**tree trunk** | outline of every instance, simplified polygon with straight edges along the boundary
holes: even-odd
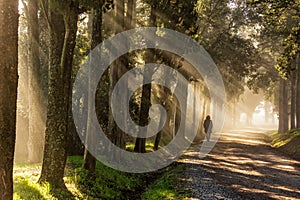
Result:
[[[99,44],[102,42],[102,9],[100,8],[98,9],[94,9],[92,15],[92,34],[91,49],[93,49]],[[89,171],[89,172],[92,176],[95,174],[96,168],[96,158],[91,155],[88,151],[89,150],[85,149],[84,157],[83,168]],[[90,120],[89,119],[90,113],[88,113],[87,128],[87,137],[90,137],[89,132],[92,131],[90,126],[89,125]],[[88,102],[92,95],[93,94],[91,94],[89,90],[89,97]],[[89,111],[93,109],[88,108],[88,112]],[[89,108],[90,106],[90,104],[88,103]],[[89,138],[87,139],[91,139],[93,138]]]
[[[151,73],[153,73],[146,69],[147,72],[144,72],[144,78],[142,90],[141,104],[139,116],[139,126],[147,126],[149,121],[149,110],[151,106],[151,84],[144,84],[148,82],[147,78],[151,78],[152,77]],[[146,153],[146,138],[137,138],[135,144],[134,151],[137,152],[142,153]]]
[[[157,134],[155,138],[154,147],[153,149],[156,150],[158,150],[161,137],[162,135],[163,129],[162,127],[162,131],[161,129]],[[162,126],[163,122],[163,119],[162,121],[163,118],[160,118],[159,127]]]
[[[17,104],[17,115],[16,140],[15,149],[14,162],[19,164],[28,163],[28,153],[27,142],[23,141],[28,141],[29,133],[29,123],[28,112],[29,108],[28,101],[29,92],[28,87],[28,66],[29,64],[27,44],[19,43],[19,49],[24,49],[24,53],[19,54],[19,68],[18,93],[18,97]],[[27,28],[27,25],[20,24],[19,29],[23,29]],[[24,34],[23,39],[24,41],[28,41],[28,35]]]
[[[110,98],[112,97],[112,93],[117,82],[122,75],[127,71],[128,59],[126,56],[121,56],[123,57],[118,58],[111,67],[110,70]],[[109,124],[109,132],[112,143],[121,148],[124,149],[126,148],[125,134],[124,133],[118,126],[114,120],[112,116],[112,112],[110,109]],[[122,31],[126,30],[125,7],[125,2],[126,1],[122,0],[117,2],[116,7],[116,14],[115,19],[116,17],[115,30],[115,34],[121,33]],[[122,92],[121,90],[117,91],[116,92],[117,95],[126,95],[125,91],[127,91],[127,86],[123,85],[124,90]],[[127,102],[120,102],[121,104]],[[119,48],[117,47],[111,47],[114,48]],[[117,155],[112,155],[115,156],[119,156]],[[123,120],[126,120],[126,116],[125,119]],[[111,100],[108,101],[111,102]]]
[[[78,5],[69,5],[68,10],[64,9],[64,15],[60,15],[50,11],[50,62],[48,104],[48,109],[46,127],[46,132],[44,156],[41,176],[39,182],[48,182],[55,188],[65,187],[63,180],[67,154],[66,153],[66,140],[68,132],[67,128],[68,126],[68,119],[69,99],[73,58],[73,54],[75,45],[77,28],[78,12]]]
[[[297,53],[296,62],[297,76],[296,97],[296,128],[300,128],[300,52]]]
[[[290,116],[290,125],[291,129],[297,128],[296,127],[296,77],[297,77],[295,73],[292,73],[291,76],[291,85],[290,89],[291,97]]]
[[[174,126],[175,131],[175,135],[174,135],[175,137],[178,131],[180,126],[181,116],[181,112],[179,102],[177,101],[175,105],[176,106],[175,110],[175,114],[174,118],[175,116],[175,121],[174,125],[175,127]]]
[[[199,123],[199,127],[200,131],[199,132],[201,141],[202,140],[205,138],[205,133],[203,129],[204,129],[203,124],[204,121],[206,116],[205,113],[206,115],[206,105],[208,100],[204,97],[203,99],[202,110],[201,118],[199,119],[201,119]]]
[[[288,103],[287,90],[287,86],[286,81],[281,78],[280,79],[279,99],[279,123],[278,132],[280,133],[284,133],[288,131]]]
[[[42,96],[41,87],[40,61],[39,36],[39,29],[38,6],[38,0],[32,0],[28,2],[28,13],[29,45],[29,67],[28,71],[29,93],[29,134],[28,147],[29,157],[28,159],[30,163],[42,162],[42,156],[44,141],[44,134],[43,125],[41,114],[41,94]]]
[[[151,81],[153,73],[150,69],[145,69],[143,79],[143,85],[142,90],[141,103],[139,117],[139,126],[144,126],[148,125],[149,115],[149,110],[151,106],[151,84],[144,84]],[[144,153],[146,152],[146,138],[136,138],[136,140],[134,150],[135,152]],[[151,13],[149,19],[149,26],[153,26],[153,28],[156,24],[156,7],[155,3],[152,3],[151,8]],[[155,50],[151,49],[150,48],[146,54],[146,63],[153,63],[155,60]]]
[[[157,134],[155,138],[154,146],[153,150],[158,150],[160,141],[162,136],[162,134],[164,131],[164,129],[167,129],[172,136],[175,136],[174,130],[174,126],[170,127],[171,122],[173,121],[174,115],[174,109],[173,107],[177,105],[175,100],[173,101],[172,102],[173,97],[173,93],[170,89],[172,84],[173,79],[173,75],[172,72],[169,72],[165,70],[162,73],[161,79],[164,80],[164,83],[166,87],[160,88],[161,92],[160,97],[159,101],[161,105],[163,105],[167,112],[166,123],[162,128]],[[160,118],[159,125],[160,128],[163,124],[163,118]],[[172,65],[171,64],[170,60],[167,61],[168,65]]]
[[[19,18],[18,9],[18,0],[11,0],[9,1],[1,1],[0,4],[0,57],[1,55],[0,64],[0,92],[1,96],[0,101],[0,150],[1,154],[0,159],[0,200],[13,200],[13,166],[16,132],[16,110],[17,94],[18,72],[18,16]]]

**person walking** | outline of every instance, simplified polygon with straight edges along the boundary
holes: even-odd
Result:
[[[206,136],[208,143],[210,140],[211,134],[213,126],[212,120],[211,119],[209,115],[207,115],[205,120],[204,121],[204,128]]]

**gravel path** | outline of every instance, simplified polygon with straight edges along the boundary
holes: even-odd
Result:
[[[226,199],[300,199],[300,162],[292,159],[278,152],[267,145],[264,141],[264,131],[255,131],[245,130],[232,131],[227,133],[223,133],[215,147],[209,155],[202,159],[198,158],[200,146],[194,147],[185,153],[180,161],[187,165],[184,176],[182,179],[185,189],[190,194],[188,199],[201,199],[205,200]]]

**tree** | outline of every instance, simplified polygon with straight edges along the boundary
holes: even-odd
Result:
[[[293,73],[292,72],[290,79],[290,111],[290,127],[291,129],[295,129],[296,127],[296,102],[297,98],[296,97],[297,92],[296,89],[297,78],[297,74]],[[295,64],[296,64],[296,62],[292,63]],[[295,67],[296,69],[296,66]]]
[[[299,54],[300,38],[299,30],[300,32],[300,2],[296,0],[282,0],[278,1],[272,0],[268,1],[256,0],[252,0],[248,2],[250,2],[255,8],[261,19],[260,23],[262,27],[261,32],[266,35],[271,36],[278,35],[282,46],[281,47],[280,55],[275,66],[281,76],[286,79],[292,77],[292,78],[296,77],[297,80],[300,78],[298,76],[299,72],[299,67],[293,67],[293,62],[296,62],[296,66],[299,65],[299,59],[297,59]],[[297,85],[296,95],[296,127],[300,127],[300,99],[299,81],[297,81]],[[294,103],[294,100],[291,101]]]
[[[44,142],[44,133],[43,126],[41,123],[42,119],[42,112],[41,108],[42,104],[42,98],[43,94],[41,84],[42,77],[40,72],[41,68],[40,59],[40,40],[39,19],[38,15],[39,7],[39,0],[30,0],[27,7],[28,9],[28,16],[29,44],[29,67],[28,71],[29,91],[29,136],[28,147],[29,155],[29,162],[33,163],[42,161],[42,153]]]
[[[109,73],[110,83],[110,92],[109,90],[110,97],[112,97],[112,93],[115,86],[118,81],[118,80],[124,73],[127,69],[126,56],[123,56],[114,61],[114,62],[111,66]],[[120,129],[114,120],[112,116],[112,110],[110,110],[109,125],[109,133],[112,143],[121,148],[124,149],[126,148],[125,136],[124,132]],[[116,3],[115,7],[116,11],[115,14],[114,33],[116,34],[120,33],[126,29],[125,24],[125,0],[121,0]],[[126,92],[127,86],[124,85],[125,89],[124,91],[117,91],[118,96],[119,95],[126,95],[125,90]],[[117,47],[113,47],[112,45],[112,48],[119,48]],[[121,102],[119,103],[123,103],[125,102]],[[112,156],[116,156],[118,155],[114,155]]]
[[[2,0],[0,2],[0,24],[1,28],[0,33],[0,54],[1,58],[0,63],[0,92],[1,96],[0,101],[0,149],[1,153],[0,162],[0,200],[13,200],[13,166],[16,131],[16,108],[17,94],[18,72],[18,20],[19,16],[18,11],[18,0],[12,0],[10,1]]]
[[[92,34],[91,32],[92,38],[91,45],[91,49],[93,49],[99,44],[102,42],[102,20],[103,22],[102,15],[102,8],[97,8],[99,9],[93,9],[92,12]],[[95,157],[92,156],[87,149],[85,149],[83,167],[84,169],[88,170],[92,177],[95,173],[96,167],[96,161]],[[89,127],[90,121],[89,115],[88,113],[87,126],[87,139],[93,140],[91,139],[93,138],[88,138],[89,136],[89,132],[92,131],[90,125]],[[89,93],[91,93],[89,89],[88,99],[90,99],[92,94]],[[88,108],[88,112],[89,111],[92,109]],[[88,103],[88,106],[90,106],[90,103]]]
[[[285,133],[289,130],[288,121],[288,106],[287,81],[283,79],[280,79],[279,94],[279,122],[278,133]]]
[[[297,77],[296,94],[296,127],[299,128],[300,128],[300,52],[297,53],[296,61]]]
[[[152,78],[153,72],[152,70],[145,68],[143,78],[143,84],[142,89],[141,102],[139,116],[139,122],[138,122],[140,126],[147,126],[149,121],[149,110],[151,106],[151,84],[145,84],[150,82]],[[146,138],[141,138],[137,137],[136,140],[134,150],[135,152],[144,153],[146,152]],[[156,13],[156,6],[155,2],[152,2],[151,7],[151,11],[149,19],[149,25],[152,26],[156,26]],[[152,49],[147,51],[145,59],[145,62],[148,63],[154,62],[156,58],[155,55],[155,50]]]
[[[41,176],[40,177],[39,182],[49,182],[53,188],[60,188],[65,187],[63,179],[67,154],[66,153],[66,140],[68,132],[67,128],[68,124],[69,99],[70,95],[72,67],[76,36],[79,10],[79,3],[73,1],[61,2],[49,0],[49,14],[48,19],[50,43],[49,52],[50,65],[49,68],[49,79],[48,102],[46,128],[44,154]]]

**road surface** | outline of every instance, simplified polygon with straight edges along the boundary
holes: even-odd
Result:
[[[202,200],[218,199],[300,199],[300,162],[285,155],[272,148],[264,142],[265,130],[254,130],[242,129],[244,130],[231,131],[223,133],[215,147],[205,158],[199,160],[199,146],[194,147],[185,153],[183,157],[180,161],[186,164],[186,168],[180,184],[183,184],[185,190],[189,193],[190,199],[204,199]]]

